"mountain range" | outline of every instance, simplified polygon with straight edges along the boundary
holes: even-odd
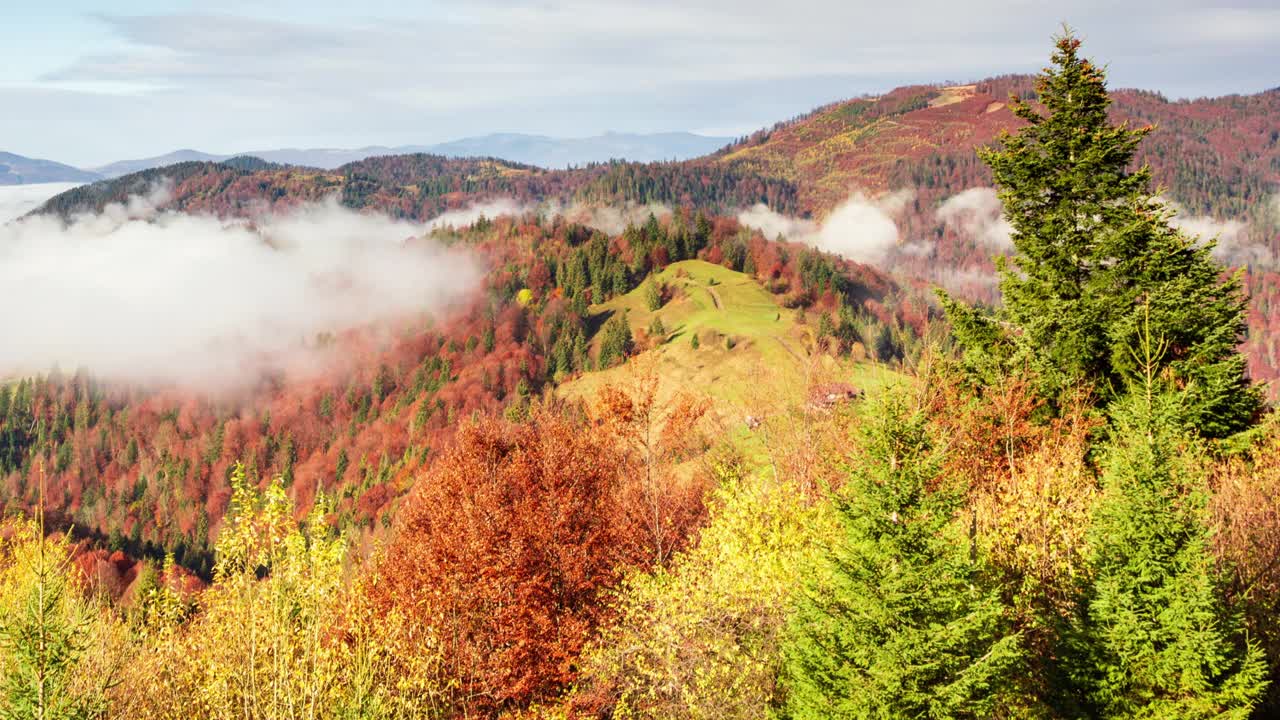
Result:
[[[50,703],[107,720],[271,716],[306,707],[315,720],[828,717],[842,708],[874,707],[885,716],[1113,717],[1117,715],[1280,717],[1280,90],[1180,101],[1142,90],[1106,90],[1104,66],[1078,56],[1079,40],[1064,29],[1045,74],[911,87],[837,101],[709,150],[682,136],[561,139],[504,134],[428,147],[266,151],[229,157],[190,150],[98,168],[100,181],[0,186],[0,292],[7,314],[0,372],[0,715],[30,717]],[[3,168],[16,182],[57,176],[57,164],[17,158]],[[51,642],[62,659],[44,675],[28,667]]]
[[[465,138],[433,145],[371,146],[353,149],[314,148],[308,149],[291,148],[251,151],[232,154],[214,154],[192,149],[182,149],[154,157],[122,160],[84,170],[48,160],[33,159],[9,153],[0,153],[0,185],[58,182],[91,182],[119,177],[153,168],[194,161],[219,162],[242,156],[251,156],[273,163],[330,170],[371,157],[420,153],[452,157],[492,157],[535,166],[560,169],[617,159],[638,162],[683,160],[705,155],[727,145],[733,139],[678,132],[643,134],[610,132],[598,136],[578,138],[563,138],[515,133],[501,133]]]
[[[80,169],[50,160],[30,158],[6,152],[0,152],[0,185],[12,185],[73,182],[92,182],[104,177],[97,173]]]
[[[337,195],[343,204],[420,221],[476,202],[505,198],[527,203],[618,205],[658,203],[732,214],[759,204],[812,230],[857,197],[898,196],[893,210],[902,241],[885,262],[901,276],[943,285],[981,302],[997,300],[992,256],[999,252],[998,209],[989,173],[974,151],[1020,123],[1007,106],[1010,96],[1034,97],[1032,79],[1026,76],[1003,76],[965,85],[918,85],[832,103],[748,136],[708,154],[678,162],[615,162],[555,170],[512,161],[517,149],[545,145],[545,139],[491,135],[486,142],[450,144],[449,153],[503,157],[457,159],[422,153],[373,156],[320,172],[258,162],[184,162],[69,191],[49,201],[45,210],[65,214],[92,210],[146,191],[162,179],[173,185],[167,204],[174,209],[235,215]],[[1254,378],[1280,378],[1280,318],[1270,310],[1280,302],[1280,95],[1275,89],[1255,94],[1175,101],[1142,89],[1113,91],[1111,113],[1117,119],[1154,128],[1138,152],[1185,225],[1207,239],[1219,235],[1221,258],[1244,269],[1254,308],[1246,348]],[[951,200],[961,215],[948,218],[941,210]],[[612,148],[622,146],[628,137],[614,135]]]

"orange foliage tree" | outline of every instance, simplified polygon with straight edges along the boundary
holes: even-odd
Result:
[[[420,481],[402,516],[400,527],[385,556],[374,596],[385,608],[403,610],[411,620],[430,628],[445,653],[445,669],[456,682],[458,703],[464,713],[491,716],[551,697],[575,678],[577,656],[606,611],[601,594],[619,581],[624,570],[654,556],[650,542],[624,506],[627,457],[614,436],[543,407],[535,407],[527,423],[513,424],[494,418],[481,418],[462,425],[455,442]]]
[[[1248,453],[1224,459],[1215,469],[1209,506],[1213,522],[1213,544],[1220,564],[1226,572],[1228,598],[1234,606],[1242,609],[1252,638],[1266,651],[1272,668],[1272,684],[1263,706],[1268,716],[1280,710],[1280,425],[1273,420]]]
[[[947,438],[948,454],[943,475],[967,489],[970,528],[998,574],[1016,622],[1035,658],[1049,657],[1058,624],[1074,610],[1080,583],[1087,573],[1084,557],[1085,538],[1100,491],[1096,471],[1089,457],[1091,439],[1102,421],[1082,393],[1051,414],[1034,392],[1034,377],[1012,373],[999,383],[979,389],[971,387],[955,376],[945,362],[924,368],[931,423],[939,436]],[[1045,693],[1046,672],[1033,672],[1024,676],[1028,697]]]
[[[701,499],[707,489],[697,481],[701,475],[689,469],[684,473],[679,472],[679,465],[702,446],[704,441],[698,426],[709,407],[709,401],[681,391],[669,398],[660,398],[658,376],[655,368],[641,360],[631,362],[631,374],[627,382],[603,387],[598,396],[599,425],[626,454],[628,464],[634,471],[623,489],[627,501],[623,508],[632,515],[631,522],[643,528],[655,562],[662,565],[682,546],[690,531],[702,521],[704,508]]]

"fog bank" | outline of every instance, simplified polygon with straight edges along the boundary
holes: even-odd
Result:
[[[914,197],[913,190],[902,190],[873,197],[857,192],[832,210],[821,222],[782,215],[760,203],[738,214],[738,221],[743,225],[757,229],[771,240],[780,235],[789,241],[803,243],[862,263],[881,264],[900,241],[898,226],[894,219]]]
[[[467,255],[420,238],[435,224],[468,222],[467,210],[422,226],[341,208],[334,200],[248,220],[226,219],[158,210],[163,193],[65,221],[47,216],[25,218],[0,227],[0,303],[5,309],[5,342],[0,345],[0,376],[45,371],[57,364],[65,370],[83,366],[100,377],[136,382],[194,384],[207,387],[255,381],[261,371],[309,368],[319,361],[316,337],[417,313],[439,311],[463,299],[480,284],[479,265]]]

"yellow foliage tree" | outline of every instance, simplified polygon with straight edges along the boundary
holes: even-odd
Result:
[[[42,522],[10,521],[0,527],[0,718],[34,718],[38,720],[78,719],[103,717],[109,709],[105,694],[116,682],[126,640],[124,630],[110,610],[85,593],[83,578],[72,562],[72,549],[65,537],[47,538]]]
[[[233,473],[232,511],[217,541],[214,584],[199,597],[197,615],[185,623],[184,599],[166,583],[152,593],[143,631],[144,651],[131,667],[127,698],[121,700],[131,718],[199,717],[252,720],[313,720],[347,718],[423,718],[439,716],[443,709],[435,684],[438,674],[432,642],[416,636],[395,618],[374,617],[363,599],[363,582],[345,583],[347,540],[328,526],[323,495],[301,525],[294,518],[294,508],[278,478],[262,494],[245,478],[242,466]]]
[[[575,703],[596,710],[610,707],[613,718],[724,719],[765,717],[775,697],[779,639],[791,597],[822,538],[836,531],[829,506],[809,502],[794,484],[768,473],[745,474],[737,464],[720,464],[717,469],[720,485],[713,495],[711,523],[703,530],[696,546],[676,556],[669,567],[631,577],[618,597],[619,621],[606,631],[584,659],[583,680],[576,692]]]

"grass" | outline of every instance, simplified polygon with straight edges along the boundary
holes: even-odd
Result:
[[[799,323],[797,311],[784,308],[754,278],[716,265],[697,260],[674,263],[655,277],[668,286],[671,299],[655,312],[646,309],[644,287],[591,308],[594,326],[601,327],[606,318],[625,311],[635,337],[641,338],[655,315],[660,317],[668,335],[628,362],[653,364],[662,381],[660,395],[670,396],[680,389],[708,396],[714,412],[726,421],[738,421],[760,407],[775,406],[780,400],[803,400],[812,384],[839,380],[866,389],[878,387],[901,376],[874,363],[857,363],[814,351],[814,325]],[[631,371],[626,364],[606,370],[584,374],[561,385],[556,392],[566,398],[593,397],[603,384],[624,382]],[[598,350],[599,337],[592,339],[592,354]],[[697,335],[700,347],[693,348],[691,338]]]

